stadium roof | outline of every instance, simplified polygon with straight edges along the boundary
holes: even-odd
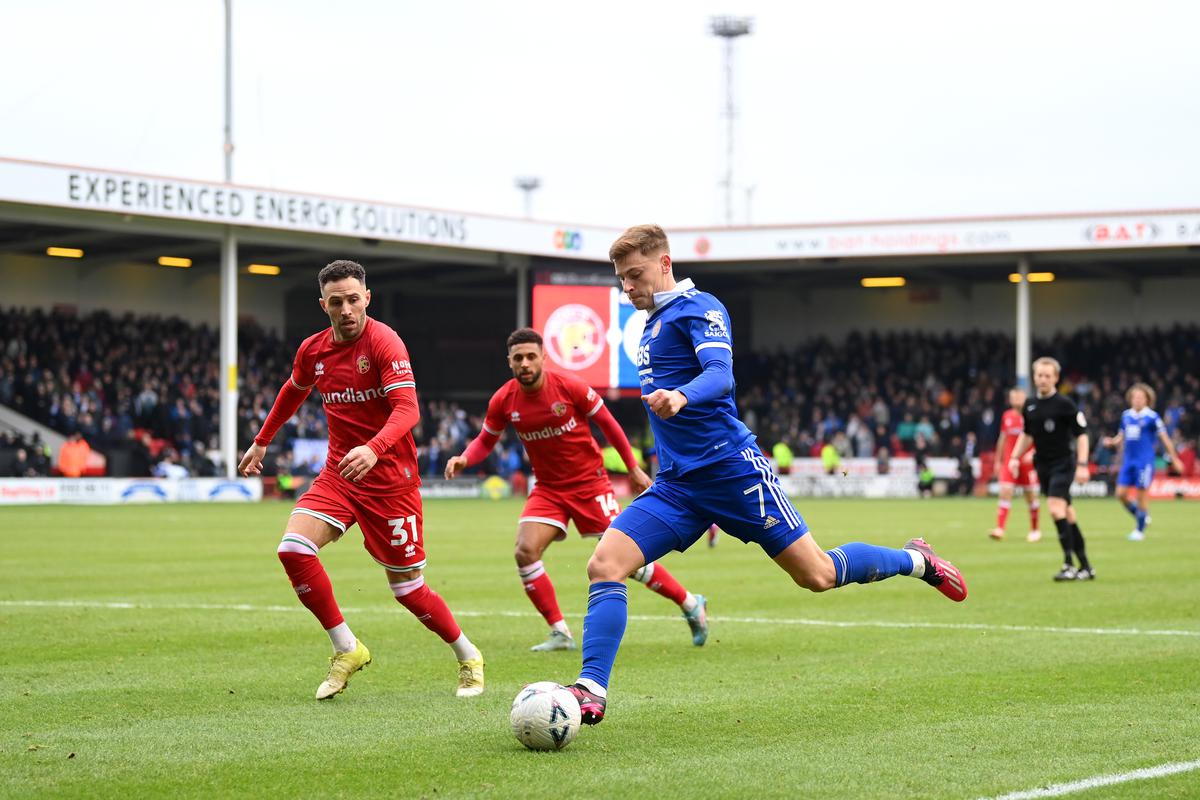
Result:
[[[237,228],[241,260],[259,259],[278,264],[290,260],[312,262],[312,250],[371,255],[393,261],[397,267],[445,262],[499,267],[531,256],[605,264],[608,245],[619,232],[617,228],[514,218],[238,185],[0,158],[0,250],[36,254],[47,244],[59,244],[65,229],[87,244],[89,256],[110,253],[114,258],[179,246],[183,238],[197,251],[211,249],[227,225]],[[749,262],[766,271],[843,272],[847,259],[859,266],[874,264],[952,267],[956,264],[1011,266],[1014,254],[1035,254],[1038,263],[1084,264],[1122,274],[1122,265],[1136,260],[1139,275],[1162,268],[1170,275],[1195,262],[1200,244],[1200,209],[1024,216],[670,229],[675,259],[694,268],[705,261],[725,270]]]

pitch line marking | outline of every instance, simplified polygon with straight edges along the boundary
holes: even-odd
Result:
[[[845,621],[799,618],[709,616],[713,622],[742,624],[785,625],[842,628],[927,629],[997,632],[1129,636],[1200,637],[1200,631],[1171,629],[1103,628],[961,623],[871,621]],[[197,610],[295,613],[307,611],[302,605],[209,604],[163,604],[107,601],[0,600],[0,607],[82,608],[121,610]],[[537,612],[454,610],[455,615],[470,618],[502,617],[509,618],[541,618]],[[395,609],[382,607],[341,607],[342,612],[358,614],[380,613],[393,614]],[[676,616],[644,615],[630,615],[628,619],[639,621],[678,621]],[[568,614],[574,618],[580,618],[582,614]]]
[[[1040,798],[1056,797],[1101,787],[1134,781],[1158,778],[1200,769],[1200,760],[1170,763],[1117,774],[1098,776],[1065,783],[1054,784],[1034,789],[1019,791],[994,797],[986,800],[1036,800]]]

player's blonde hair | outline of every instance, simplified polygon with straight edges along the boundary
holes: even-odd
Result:
[[[1130,386],[1125,395],[1126,402],[1132,405],[1132,396],[1134,392],[1139,390],[1145,393],[1147,400],[1147,408],[1154,408],[1156,404],[1156,394],[1153,388],[1144,382],[1137,382]]]
[[[1051,357],[1041,357],[1032,362],[1032,369],[1036,371],[1036,368],[1040,365],[1047,365],[1052,367],[1055,371],[1056,376],[1061,376],[1061,365],[1057,360]]]
[[[631,227],[625,230],[617,240],[609,248],[609,258],[614,264],[637,252],[644,256],[660,251],[670,254],[668,238],[666,234],[660,226],[653,224],[645,224]]]

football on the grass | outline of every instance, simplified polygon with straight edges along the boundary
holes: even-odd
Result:
[[[577,736],[581,722],[581,712],[579,704],[574,695],[560,684],[548,680],[529,684],[522,688],[513,701],[510,716],[510,722],[516,738],[530,750],[562,750]]]

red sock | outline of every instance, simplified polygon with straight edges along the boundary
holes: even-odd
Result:
[[[649,589],[679,605],[683,603],[687,595],[687,591],[663,565],[655,563],[646,565],[646,574],[643,581]]]
[[[413,580],[391,584],[396,599],[422,623],[446,642],[453,643],[462,635],[462,631],[444,600],[424,583],[424,576]]]
[[[323,566],[316,555],[286,551],[277,554],[302,604],[310,610],[327,631],[345,621],[335,601],[331,583]]]
[[[564,617],[557,602],[556,593],[551,581],[544,569],[542,561],[538,561],[526,566],[518,566],[518,572],[524,587],[531,602],[550,626],[563,621]]]
[[[1010,501],[1001,500],[998,505],[997,514],[997,527],[1001,529],[1005,528],[1011,505]]]
[[[1035,501],[1029,506],[1031,523],[1031,530],[1038,530],[1040,504]]]

